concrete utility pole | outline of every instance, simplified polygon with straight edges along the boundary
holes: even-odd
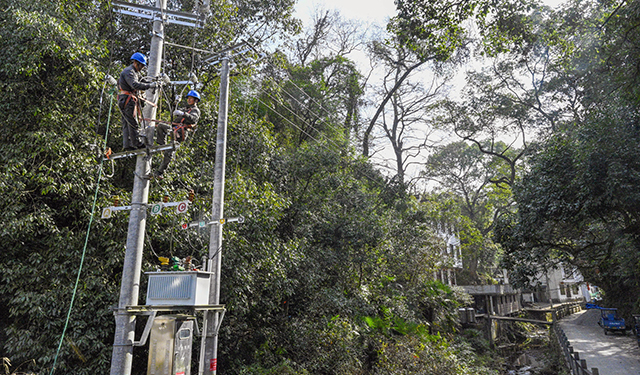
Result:
[[[131,375],[136,317],[126,311],[126,307],[138,305],[144,239],[149,188],[149,180],[145,178],[151,172],[151,158],[140,154],[137,158],[131,203],[130,216],[120,295],[118,306],[115,316],[116,329],[115,334],[110,375]],[[155,19],[153,27],[154,31],[152,39],[148,67],[148,75],[156,77],[160,71],[161,59],[163,48],[163,20]],[[154,119],[156,115],[156,108],[150,104],[144,107],[144,117]],[[149,90],[146,97],[155,104],[156,90]],[[157,0],[156,7],[164,11],[166,7],[166,0]]]
[[[218,117],[216,151],[214,171],[214,185],[212,201],[212,221],[223,219],[226,151],[228,109],[229,68],[229,54],[225,53],[223,58],[220,79],[219,113]],[[209,305],[220,305],[220,289],[222,249],[222,235],[223,225],[212,225],[210,237],[209,258],[207,270],[213,273],[210,284]],[[207,322],[213,322],[207,325],[205,344],[205,358],[209,366],[205,373],[215,375],[217,371],[218,332],[220,313],[216,311],[207,311]]]

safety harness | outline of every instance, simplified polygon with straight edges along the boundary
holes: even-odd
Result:
[[[177,125],[173,125],[174,139],[180,142],[184,141],[186,139],[185,132],[186,131],[192,128],[193,128],[193,124],[184,124],[185,119],[184,115],[182,119]],[[194,107],[190,107],[186,112],[186,113],[190,113]]]

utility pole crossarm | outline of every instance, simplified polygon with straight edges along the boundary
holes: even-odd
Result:
[[[178,147],[178,145],[170,144],[165,145],[161,145],[148,148],[144,148],[135,150],[131,150],[115,153],[111,153],[107,152],[103,157],[103,161],[115,160],[117,159],[135,156],[148,154],[152,154],[168,150],[172,150],[175,151]]]
[[[153,7],[144,5],[112,0],[114,11],[121,14],[128,15],[151,20],[161,20],[166,23],[171,24],[176,24],[186,26],[202,28],[203,26],[203,17],[196,14],[183,12],[173,11],[158,7]]]

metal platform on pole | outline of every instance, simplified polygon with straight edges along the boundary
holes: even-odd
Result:
[[[172,150],[174,151],[178,149],[179,145],[175,144],[169,144],[165,145],[154,146],[149,148],[142,148],[134,150],[129,150],[116,153],[106,153],[103,157],[103,161],[107,161],[136,156],[141,155],[158,153],[163,151]]]

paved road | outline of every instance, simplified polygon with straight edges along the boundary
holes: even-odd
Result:
[[[597,323],[600,314],[599,310],[590,309],[563,318],[559,322],[574,350],[580,353],[580,359],[586,359],[588,369],[598,368],[600,375],[640,375],[640,351],[636,339],[632,336],[631,331],[627,331],[627,335],[609,333],[606,337]]]

